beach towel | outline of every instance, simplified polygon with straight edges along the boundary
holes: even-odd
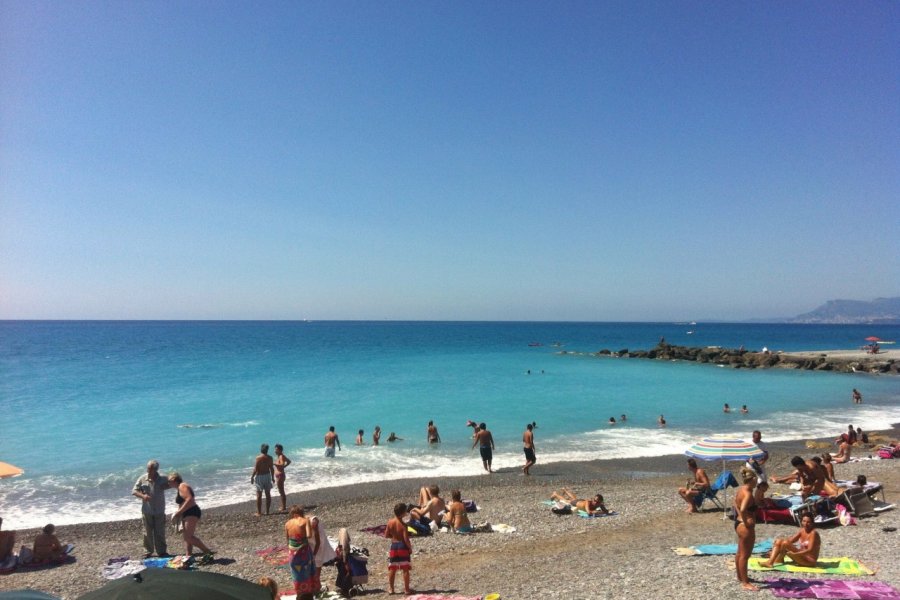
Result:
[[[732,555],[737,553],[737,543],[730,544],[710,544],[687,547],[680,547],[672,548],[676,555],[683,556],[725,555]],[[752,550],[752,554],[768,554],[771,550],[773,546],[773,539],[768,539],[756,543]]]
[[[516,532],[516,528],[512,526],[505,524],[499,523],[501,524],[488,524],[489,530],[493,532],[502,533],[512,533]]]
[[[469,596],[453,595],[431,594],[414,594],[416,595],[406,596],[406,600],[482,600],[483,596]]]
[[[148,558],[143,560],[144,566],[148,568],[166,568],[170,560],[169,558]]]
[[[381,525],[363,528],[360,531],[372,534],[383,538],[387,528],[386,524]]]
[[[900,592],[891,586],[881,582],[833,580],[795,579],[770,579],[765,581],[767,589],[772,592],[775,597],[788,598],[807,598],[865,600],[900,600]]]
[[[101,576],[106,579],[111,580],[122,578],[143,571],[147,568],[142,561],[136,560],[125,560],[125,561],[110,559],[113,561],[101,568]]]
[[[616,516],[619,514],[615,511],[611,511],[607,513],[590,513],[586,511],[579,509],[576,513],[582,518],[596,518],[612,516]]]
[[[255,551],[255,554],[267,563],[273,566],[280,567],[286,566],[290,561],[290,554],[288,548],[285,546],[273,546],[265,549]]]
[[[819,558],[816,567],[805,567],[794,564],[789,557],[785,557],[785,563],[776,565],[771,568],[765,567],[760,564],[766,559],[751,556],[748,563],[748,569],[756,571],[769,571],[774,570],[786,572],[793,572],[848,575],[873,575],[874,572],[857,561],[848,557],[832,558]]]

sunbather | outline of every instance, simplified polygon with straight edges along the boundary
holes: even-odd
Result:
[[[608,514],[609,512],[605,505],[602,494],[596,494],[592,499],[579,499],[570,489],[564,488],[561,492],[555,492],[551,495],[551,499],[557,500],[570,506],[574,509],[583,511],[591,515]]]
[[[774,565],[783,563],[786,556],[790,557],[798,566],[815,567],[819,556],[821,539],[815,528],[813,516],[805,512],[801,519],[801,528],[792,538],[778,538],[774,543],[769,560],[760,564],[771,569]]]
[[[848,434],[841,434],[839,449],[839,453],[831,455],[833,462],[839,464],[848,462],[851,457],[851,447]]]
[[[440,527],[442,518],[447,509],[446,503],[439,495],[439,488],[436,484],[421,488],[419,498],[419,507],[411,509],[410,514],[414,519],[419,520],[426,517]]]
[[[452,500],[447,510],[447,518],[452,531],[456,533],[471,533],[473,529],[467,515],[466,507],[461,500],[461,494],[460,490],[453,490],[451,494]]]
[[[35,538],[33,546],[33,562],[40,563],[51,561],[57,561],[64,556],[65,552],[63,546],[54,534],[55,528],[54,524],[48,524],[43,528],[42,533]]]
[[[788,475],[781,477],[772,477],[771,481],[775,483],[791,483],[795,481],[799,481],[801,488],[801,496],[804,500],[811,495],[820,494],[824,486],[825,482],[823,471],[818,469],[816,464],[811,461],[804,461],[800,456],[794,456],[790,461],[795,470]]]
[[[679,488],[678,493],[689,505],[688,512],[693,513],[698,512],[697,503],[697,497],[707,491],[711,485],[708,477],[704,470],[698,467],[695,459],[689,458],[687,461],[688,466],[694,477],[694,481],[688,481],[685,487]]]

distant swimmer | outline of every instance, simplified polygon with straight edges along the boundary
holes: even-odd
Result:
[[[743,414],[748,414],[749,412],[749,408],[748,410],[747,405],[742,405],[741,410],[740,412]]]
[[[358,446],[365,445],[364,438],[364,430],[359,428],[358,433],[358,434],[356,438],[356,445]]]
[[[427,431],[427,440],[429,444],[433,444],[441,442],[440,436],[437,428],[434,424],[433,420],[428,422]]]
[[[391,432],[388,438],[387,442],[403,441],[403,438],[396,436],[395,432]]]
[[[852,397],[853,403],[858,404],[862,403],[862,396],[858,389],[854,388],[852,392]]]
[[[256,458],[250,481],[256,487],[256,501],[257,509],[256,516],[261,516],[261,499],[264,492],[266,499],[266,514],[270,514],[271,498],[271,491],[274,478],[274,463],[272,458],[268,453],[269,448],[268,444],[262,444],[260,448],[260,453]]]
[[[616,425],[616,420],[614,417],[610,417],[608,421],[608,424],[612,426]]]
[[[659,427],[663,428],[666,427],[666,421],[663,415],[661,414],[658,419],[658,423]]]
[[[329,431],[324,435],[325,451],[325,456],[331,458],[335,458],[335,446],[339,450],[342,448],[338,436],[335,432],[335,428],[333,425],[329,427]]]
[[[731,409],[728,403],[725,403],[723,408],[723,412],[726,413],[730,413],[731,411]]]
[[[624,423],[625,422],[627,421],[627,418],[625,414],[622,414],[620,417],[620,421]]]
[[[486,427],[486,425],[483,421],[478,427],[472,448],[478,445],[485,470],[489,473],[492,473],[492,454],[495,447],[493,438],[491,433]]]

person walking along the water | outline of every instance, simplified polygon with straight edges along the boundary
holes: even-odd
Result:
[[[159,475],[159,462],[151,459],[147,464],[147,473],[139,478],[134,486],[132,495],[142,500],[142,517],[145,533],[143,542],[147,558],[155,552],[160,557],[168,556],[165,532],[166,528],[165,505],[165,492],[169,487],[168,481]]]
[[[275,480],[280,498],[281,507],[279,513],[286,513],[286,499],[285,486],[286,474],[285,470],[292,462],[283,452],[283,447],[280,443],[274,446],[276,458],[274,464],[274,470]]]
[[[269,448],[268,444],[262,444],[260,450],[260,454],[256,457],[253,471],[251,475],[251,483],[255,485],[256,491],[256,503],[257,509],[256,516],[261,516],[262,500],[263,493],[265,494],[266,500],[266,515],[270,514],[271,500],[271,490],[274,478],[274,465],[272,457],[268,453]]]
[[[484,467],[487,472],[492,473],[492,453],[495,447],[493,438],[491,432],[486,428],[486,424],[482,422],[478,427],[472,448],[478,445],[480,449],[480,453]]]
[[[526,462],[523,468],[523,473],[526,475],[530,475],[530,467],[534,465],[536,461],[535,449],[533,435],[533,424],[530,423],[526,425],[526,429],[523,435],[523,448]]]
[[[325,452],[325,456],[331,458],[335,458],[335,445],[340,451],[341,447],[338,435],[335,432],[335,428],[333,425],[329,427],[329,431],[324,435]]]

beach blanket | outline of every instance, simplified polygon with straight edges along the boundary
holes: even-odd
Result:
[[[737,543],[730,544],[710,544],[687,547],[680,547],[672,548],[676,555],[683,556],[725,555],[732,555],[737,553]],[[756,543],[752,550],[752,554],[768,554],[771,550],[773,546],[773,539],[768,539]]]
[[[415,594],[410,596],[406,596],[406,600],[482,600],[483,596],[469,596],[453,595],[431,594]]]
[[[831,580],[797,579],[770,579],[765,581],[767,589],[772,592],[775,597],[788,598],[808,598],[864,600],[900,600],[900,592],[891,586],[880,582]]]
[[[289,551],[286,546],[274,546],[256,551],[254,553],[267,563],[273,566],[280,567],[288,565],[291,559]]]
[[[148,568],[165,568],[168,566],[170,559],[168,558],[148,558],[143,560],[143,565]]]
[[[363,528],[360,531],[372,534],[383,538],[387,528],[386,524],[381,525]]]
[[[106,565],[101,568],[101,576],[106,579],[111,580],[117,579],[135,574],[148,568],[139,560],[125,560],[125,561],[115,560]]]
[[[788,572],[851,575],[873,575],[874,572],[857,561],[848,557],[832,558],[819,558],[816,567],[805,567],[794,564],[789,557],[785,557],[785,563],[776,565],[771,568],[765,567],[760,564],[766,559],[751,556],[748,563],[748,569],[756,571],[769,571],[774,570]]]
[[[516,532],[516,528],[512,526],[505,524],[500,523],[496,524],[488,524],[489,529],[491,532],[504,533],[512,533]]]
[[[595,518],[612,516],[616,516],[618,513],[614,511],[609,511],[611,512],[605,514],[603,513],[589,513],[585,511],[579,509],[577,512],[580,517],[585,518]]]

